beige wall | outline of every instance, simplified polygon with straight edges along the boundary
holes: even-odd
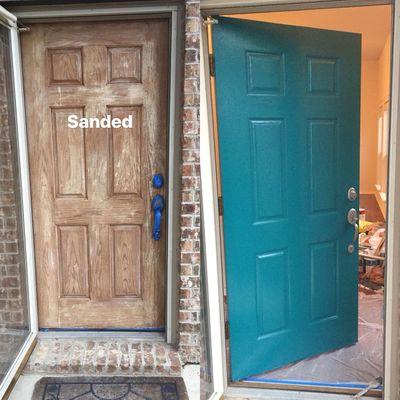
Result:
[[[380,105],[389,100],[390,90],[390,60],[391,44],[390,35],[388,35],[383,49],[380,55],[379,60],[379,101]]]
[[[386,213],[386,206],[376,189],[376,184],[380,184],[383,192],[386,192],[387,168],[387,157],[382,157],[377,154],[378,144],[378,118],[386,107],[387,110],[390,93],[390,65],[391,51],[390,35],[387,35],[384,46],[377,60],[362,60],[361,102],[361,120],[360,143],[360,193],[375,193],[383,213]]]
[[[378,107],[378,95],[379,91],[378,78],[378,60],[369,61],[363,60],[362,63],[361,89],[361,107],[360,130],[360,193],[375,193],[377,157]]]
[[[388,35],[378,61],[378,117],[383,115],[384,111],[389,109],[390,91],[391,53],[391,44],[390,35]],[[388,159],[387,155],[378,155],[377,156],[376,171],[376,182],[380,187],[382,192],[386,195],[387,189],[387,177]],[[384,215],[386,214],[386,204],[375,187],[375,194],[381,209]]]

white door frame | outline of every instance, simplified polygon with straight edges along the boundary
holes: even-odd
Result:
[[[21,193],[21,204],[22,222],[24,242],[28,306],[28,312],[29,332],[24,342],[15,359],[3,379],[0,386],[0,399],[2,399],[35,343],[38,330],[38,320],[36,294],[36,286],[34,252],[30,187],[30,183],[28,165],[28,152],[27,148],[24,98],[22,84],[22,73],[19,40],[19,36],[16,17],[0,6],[0,22],[9,29],[10,35],[10,45],[11,55],[14,103],[15,108],[17,145],[18,149],[19,173],[19,182]]]
[[[208,303],[210,318],[211,344],[214,391],[212,398],[219,398],[223,395],[239,396],[244,398],[253,397],[261,397],[267,399],[279,399],[314,400],[331,399],[339,400],[352,399],[352,395],[348,395],[269,389],[240,388],[229,386],[224,330],[223,249],[222,229],[218,213],[218,200],[215,153],[211,101],[210,75],[208,57],[207,32],[203,25],[201,41],[201,109],[200,113],[201,133],[201,167],[203,218],[203,230],[208,233],[205,238],[206,256],[206,276],[208,288]],[[400,107],[400,0],[393,0],[392,67],[391,100],[391,124],[388,179],[388,209],[386,289],[384,388],[384,400],[399,400],[399,379],[400,375],[398,357],[399,341],[398,336],[400,312],[398,294],[400,279],[400,189]],[[203,16],[249,12],[259,12],[275,9],[281,10],[387,4],[391,1],[379,0],[343,0],[337,1],[317,0],[202,0],[201,9]]]
[[[182,6],[174,1],[162,1],[146,5],[137,5],[130,3],[110,3],[89,4],[59,5],[48,5],[36,6],[22,5],[11,8],[14,15],[21,21],[37,22],[57,20],[64,18],[94,18],[126,16],[141,16],[162,15],[168,17],[170,21],[170,54],[169,77],[169,113],[168,130],[169,134],[168,153],[168,172],[167,223],[167,234],[166,257],[167,261],[165,321],[166,333],[166,339],[168,343],[175,345],[177,338],[178,304],[177,284],[179,274],[178,267],[179,263],[180,201],[180,162],[181,110],[179,106],[181,102],[183,64],[181,60],[183,37],[181,26],[182,20]]]

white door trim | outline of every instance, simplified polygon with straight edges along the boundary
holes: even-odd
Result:
[[[60,18],[101,17],[161,14],[169,16],[170,20],[170,54],[169,77],[169,114],[168,129],[169,135],[168,152],[168,172],[167,227],[167,234],[166,256],[167,262],[166,285],[166,339],[168,343],[175,344],[177,339],[178,302],[177,293],[178,271],[179,257],[178,259],[180,223],[179,206],[180,180],[179,174],[180,152],[180,130],[181,110],[175,105],[180,104],[182,66],[181,58],[183,37],[179,28],[182,17],[182,7],[176,4],[149,5],[119,4],[92,4],[36,6],[19,6],[13,11],[18,20],[40,21],[44,20],[49,21]]]
[[[20,181],[22,218],[24,240],[26,273],[27,285],[29,333],[23,345],[6,374],[0,386],[0,398],[2,398],[7,391],[12,381],[19,370],[36,339],[38,331],[38,320],[36,294],[36,285],[34,253],[30,188],[29,171],[27,162],[28,158],[23,87],[22,84],[22,73],[19,40],[19,35],[17,27],[17,18],[2,7],[0,5],[0,18],[7,23],[10,33],[10,42],[13,82],[16,123],[18,150],[19,172]]]
[[[206,276],[208,288],[208,303],[209,307],[213,374],[213,382],[218,395],[228,395],[244,397],[261,397],[265,399],[335,399],[339,400],[352,399],[350,395],[327,394],[270,389],[230,388],[228,381],[224,331],[224,295],[222,279],[223,269],[221,227],[217,209],[217,190],[215,170],[216,162],[215,158],[209,81],[210,77],[206,29],[203,25],[202,34],[201,59],[201,78],[203,82],[201,86],[201,168],[203,216],[203,228],[206,233]],[[400,83],[400,0],[393,0],[394,8],[394,16],[392,64],[391,126],[389,168],[387,252],[385,343],[385,359],[384,400],[398,400],[399,386],[398,344],[399,314],[398,290],[400,282],[400,212],[400,190],[396,189],[400,187],[400,123],[399,119],[400,109],[399,87]],[[306,8],[311,5],[315,8],[380,4],[388,4],[388,1],[364,0],[339,1],[315,0],[255,0],[251,1],[237,0],[202,0],[201,9],[204,16],[220,13],[259,12],[278,6],[283,9]]]
[[[399,344],[399,294],[400,272],[399,268],[400,258],[400,189],[400,117],[399,113],[400,101],[399,93],[400,77],[400,0],[394,0],[393,18],[394,24],[392,34],[392,56],[391,89],[390,130],[388,176],[388,186],[387,190],[388,200],[387,220],[388,224],[387,233],[387,260],[385,290],[386,288],[385,319],[385,361],[384,366],[385,376],[384,385],[385,389],[384,400],[397,400],[399,395],[399,362],[398,358]]]
[[[227,385],[227,376],[225,372],[226,362],[226,356],[224,334],[224,306],[221,300],[224,296],[223,285],[223,274],[219,229],[217,178],[215,173],[216,169],[215,150],[212,129],[213,129],[211,103],[209,99],[211,98],[210,86],[206,83],[210,82],[208,59],[207,34],[206,29],[203,25],[200,41],[201,54],[200,73],[200,142],[201,184],[202,220],[203,224],[202,229],[204,233],[203,237],[204,241],[203,246],[206,250],[203,255],[206,267],[205,276],[208,294],[207,302],[209,321],[209,334],[212,359],[210,360],[214,390],[212,399],[219,399],[225,392]]]

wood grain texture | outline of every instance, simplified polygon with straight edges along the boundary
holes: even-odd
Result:
[[[108,50],[108,83],[129,82],[137,83],[141,81],[142,57],[142,48],[138,45],[133,47],[109,47]]]
[[[60,274],[61,297],[89,297],[89,270],[87,226],[58,226],[58,235]]]
[[[141,227],[137,225],[118,225],[112,227],[110,242],[111,248],[110,252],[112,256],[111,262],[112,268],[112,285],[113,297],[141,297]]]
[[[54,151],[55,167],[54,173],[57,197],[66,197],[70,196],[77,197],[86,197],[87,192],[86,187],[86,140],[85,129],[81,128],[73,129],[68,127],[67,122],[68,115],[75,115],[80,118],[84,116],[84,107],[71,108],[67,108],[51,108],[52,120],[52,130]]]
[[[164,325],[165,229],[165,217],[162,241],[153,241],[151,234],[152,223],[151,198],[157,193],[165,195],[166,188],[159,190],[152,188],[151,180],[153,173],[162,173],[166,179],[168,71],[169,48],[167,19],[129,21],[32,24],[30,33],[21,38],[26,103],[37,273],[39,317],[40,327],[124,328],[159,327]],[[135,120],[133,128],[106,129],[102,128],[68,129],[65,119],[70,112],[88,117],[102,117],[109,113],[121,118],[131,114]]]
[[[127,106],[125,107],[108,107],[108,114],[115,118],[123,119],[131,115],[133,116],[133,128],[109,128],[109,165],[110,191],[111,195],[128,194],[141,194],[140,180],[141,160],[141,148],[142,106]]]
[[[51,48],[47,49],[49,85],[80,85],[83,83],[82,50],[81,48]]]

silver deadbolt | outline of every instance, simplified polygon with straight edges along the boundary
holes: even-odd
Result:
[[[358,221],[358,214],[356,210],[357,209],[351,208],[348,212],[347,216],[347,220],[351,225],[355,225]]]
[[[355,188],[354,187],[350,187],[348,191],[347,197],[348,195],[348,200],[353,201],[357,199],[357,192]]]

